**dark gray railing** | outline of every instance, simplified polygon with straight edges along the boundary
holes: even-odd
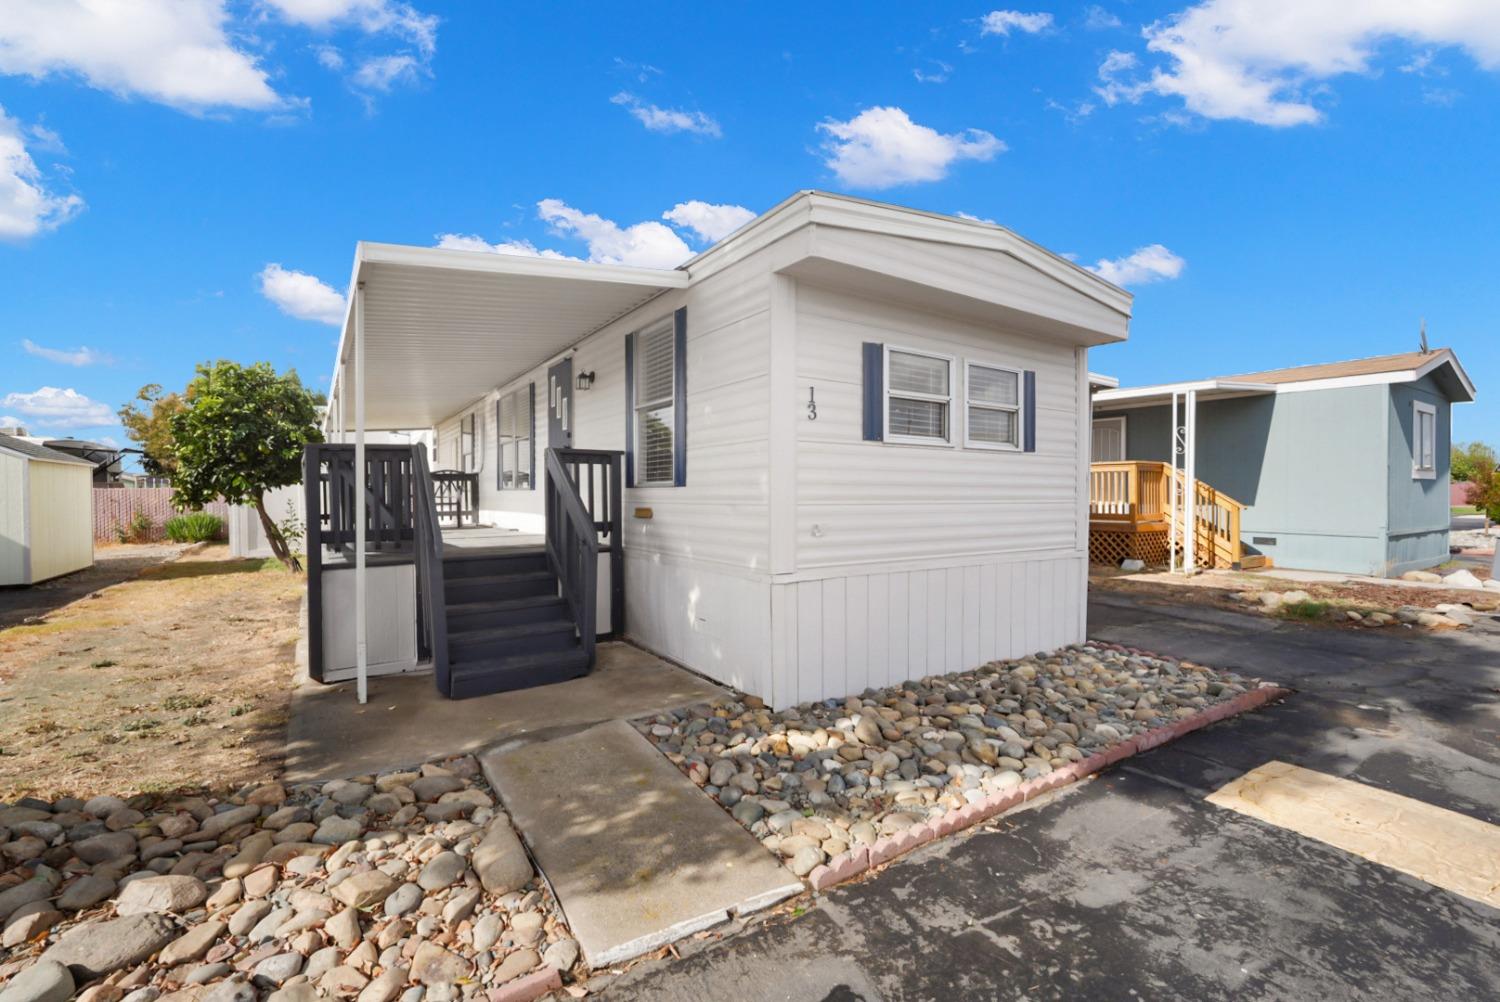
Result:
[[[564,477],[580,499],[599,544],[599,552],[609,553],[610,593],[610,635],[623,636],[625,628],[624,553],[622,533],[622,475],[623,453],[618,451],[563,448],[547,450],[556,455]]]
[[[451,470],[432,471],[431,477],[434,487],[433,497],[440,524],[454,528],[477,525],[478,519],[478,474]]]
[[[450,693],[446,606],[444,588],[442,531],[434,493],[432,476],[429,472],[425,446],[412,446],[413,464],[415,472],[414,495],[414,524],[416,531],[416,566],[421,635],[433,668],[435,682],[440,692],[446,695]]]
[[[317,443],[306,447],[304,457],[304,492],[307,520],[307,558],[309,675],[320,682],[324,672],[322,578],[324,571],[354,568],[356,531],[355,511],[356,491],[363,488],[366,500],[366,552],[378,554],[382,563],[416,563],[422,653],[432,658],[436,670],[446,674],[446,621],[443,603],[442,542],[433,496],[433,486],[423,447],[406,445],[367,445],[363,478],[356,478],[353,444]],[[328,564],[331,554],[341,558]]]

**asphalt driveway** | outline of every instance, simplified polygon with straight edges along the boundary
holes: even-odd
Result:
[[[605,988],[608,999],[693,1000],[724,997],[797,1000],[1106,999],[1500,999],[1500,911],[1280,828],[1204,803],[1208,792],[1269,759],[1305,765],[1500,825],[1500,623],[1438,636],[1316,628],[1232,613],[1138,603],[1115,596],[1096,596],[1090,609],[1092,636],[1250,672],[1298,688],[1293,698],[1121,763],[1093,781],[971,836],[941,840],[860,883],[833,890],[797,918],[766,921],[732,937],[685,951],[684,959],[639,967]]]

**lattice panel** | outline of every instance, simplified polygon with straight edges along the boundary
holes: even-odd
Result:
[[[1091,529],[1089,539],[1089,555],[1092,563],[1118,567],[1124,559],[1140,559],[1149,566],[1168,564],[1167,534],[1165,530],[1138,532]]]

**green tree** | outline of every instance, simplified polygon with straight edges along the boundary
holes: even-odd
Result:
[[[1487,461],[1492,468],[1497,463],[1497,455],[1493,448],[1481,442],[1457,443],[1452,447],[1451,462],[1451,478],[1454,482],[1473,481],[1477,463]]]
[[[164,393],[160,384],[147,384],[137,394],[136,399],[143,407],[133,402],[121,408],[118,414],[129,438],[142,447],[142,466],[149,475],[171,477],[176,467],[170,419],[184,407],[182,396],[176,393]]]
[[[1500,466],[1493,451],[1475,457],[1469,479],[1472,485],[1469,490],[1468,502],[1480,510],[1486,517],[1486,523],[1500,521]]]
[[[245,366],[225,360],[201,365],[184,395],[184,407],[170,419],[176,465],[172,478],[176,505],[197,508],[219,496],[231,504],[253,505],[274,555],[291,570],[301,570],[281,528],[269,516],[263,502],[267,491],[301,482],[304,445],[322,440],[313,396],[301,383],[293,369],[279,376],[268,362]]]

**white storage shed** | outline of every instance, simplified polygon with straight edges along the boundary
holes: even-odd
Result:
[[[0,434],[0,586],[30,585],[92,566],[93,560],[92,493],[93,463],[10,435]]]

